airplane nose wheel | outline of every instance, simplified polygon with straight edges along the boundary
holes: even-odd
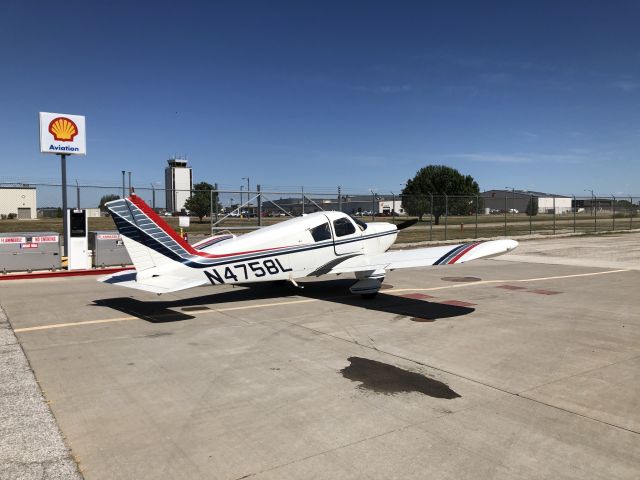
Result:
[[[374,270],[376,271],[357,272],[356,277],[358,281],[353,285],[350,288],[351,293],[360,294],[365,299],[375,299],[381,287],[385,277],[385,270]]]

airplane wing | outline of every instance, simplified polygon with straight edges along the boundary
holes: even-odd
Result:
[[[439,247],[422,248],[407,250],[395,250],[373,255],[360,255],[348,258],[341,262],[321,272],[322,274],[329,273],[341,273],[376,270],[391,270],[405,268],[456,264],[478,259],[494,257],[508,252],[518,247],[518,242],[513,240],[496,240],[484,242],[476,242]]]

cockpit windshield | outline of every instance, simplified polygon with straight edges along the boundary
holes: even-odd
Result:
[[[367,229],[367,224],[364,222],[353,216],[349,215],[350,218],[357,224],[361,231],[363,231]]]

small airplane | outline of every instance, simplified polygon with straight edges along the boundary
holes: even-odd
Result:
[[[383,222],[365,223],[342,212],[332,211],[315,212],[291,219],[238,236],[231,234],[218,234],[191,245],[176,232],[139,197],[132,193],[128,198],[116,200],[105,204],[112,216],[135,268],[135,272],[126,271],[100,278],[102,282],[159,294],[169,293],[203,285],[241,284],[270,281],[288,281],[298,287],[297,279],[333,274],[354,273],[356,281],[349,290],[366,298],[374,298],[380,289],[387,271],[404,268],[458,264],[482,258],[489,258],[509,252],[518,246],[518,242],[509,239],[416,249],[388,251],[396,240],[399,230],[414,224],[415,220],[397,225]]]

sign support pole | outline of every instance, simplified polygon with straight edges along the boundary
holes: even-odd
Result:
[[[64,256],[68,256],[67,234],[68,234],[67,213],[67,188],[66,165],[66,154],[60,154],[61,164],[62,190],[63,230],[64,245],[63,254]]]

